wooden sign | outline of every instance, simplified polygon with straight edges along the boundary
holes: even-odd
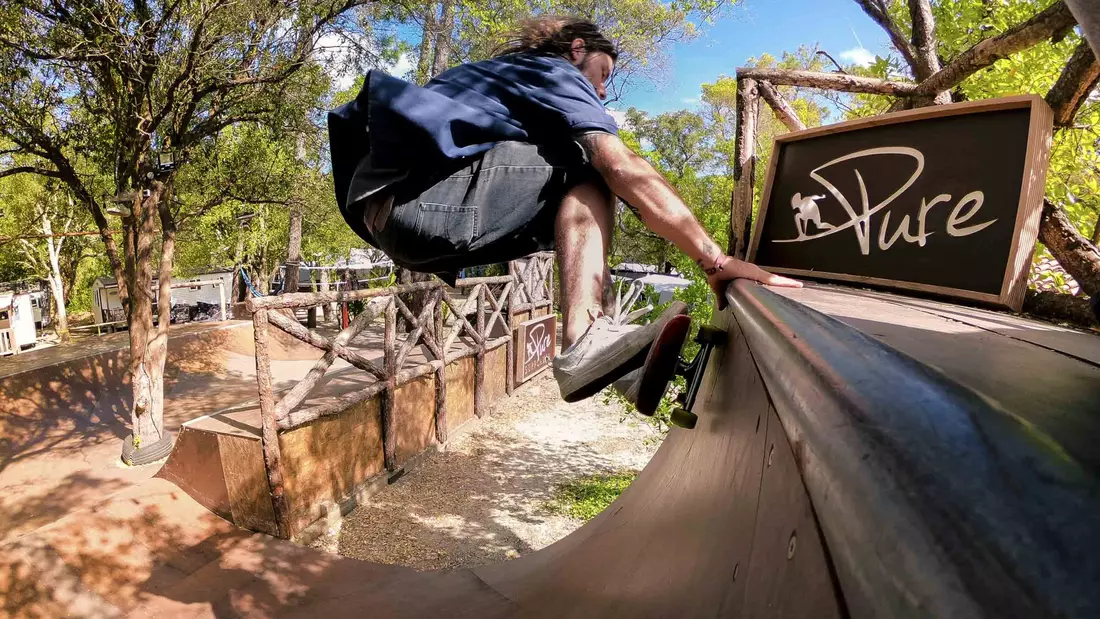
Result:
[[[786,134],[776,138],[748,259],[769,270],[780,273],[929,292],[1020,309],[1038,230],[1051,140],[1052,111],[1038,96],[1022,96],[910,110]]]
[[[556,317],[553,313],[520,323],[516,333],[517,342],[516,348],[515,380],[517,384],[524,382],[549,365],[554,357],[556,341]]]

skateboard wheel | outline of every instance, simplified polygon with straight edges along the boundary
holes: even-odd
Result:
[[[700,344],[722,345],[726,342],[727,334],[726,332],[718,328],[706,325],[701,325],[694,341]]]
[[[694,429],[697,423],[698,419],[697,415],[680,407],[676,407],[672,412],[670,416],[670,424],[686,429]]]

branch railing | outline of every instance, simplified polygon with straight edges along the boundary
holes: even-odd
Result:
[[[474,412],[479,418],[485,415],[485,358],[489,352],[506,345],[507,394],[514,389],[512,321],[514,313],[553,304],[553,253],[541,253],[509,264],[509,275],[460,279],[452,290],[461,293],[452,299],[442,281],[434,280],[373,289],[296,293],[248,299],[247,306],[253,317],[263,456],[279,535],[289,537],[289,507],[284,491],[283,470],[277,434],[343,411],[374,396],[381,396],[381,425],[385,469],[392,471],[397,467],[395,396],[399,387],[429,374],[435,374],[435,433],[438,443],[448,442],[446,365],[461,358],[474,357]],[[277,394],[273,381],[269,348],[270,326],[325,352],[303,378]],[[357,302],[365,306],[337,335],[327,337],[302,325],[294,316],[294,311],[331,303]],[[305,404],[338,358],[375,380],[353,392],[325,398],[313,405]],[[351,343],[382,317],[382,359],[372,358],[363,347],[353,347]],[[424,305],[415,313],[401,296],[420,294]],[[399,339],[398,316],[407,324],[407,333]],[[423,353],[423,361],[411,364],[418,346]]]

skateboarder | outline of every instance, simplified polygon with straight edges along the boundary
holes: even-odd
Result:
[[[631,206],[646,225],[699,263],[723,306],[724,281],[744,277],[777,286],[801,285],[726,255],[710,238],[668,182],[618,138],[616,124],[601,104],[618,55],[615,48],[590,20],[547,16],[527,22],[493,59],[452,67],[421,88],[376,70],[368,73],[357,99],[329,113],[329,133],[337,201],[347,223],[365,240],[386,252],[399,266],[435,274],[452,283],[459,268],[508,261],[541,250],[556,250],[560,264],[563,322],[562,351],[553,366],[563,397],[594,393],[636,366],[661,325],[617,325],[601,307],[616,195]]]

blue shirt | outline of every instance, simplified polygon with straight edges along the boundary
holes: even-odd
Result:
[[[356,99],[328,113],[331,155],[337,200],[348,221],[361,235],[360,226],[349,217],[346,209],[382,188],[422,169],[432,169],[453,160],[482,154],[500,141],[521,141],[545,145],[571,140],[574,134],[594,131],[617,133],[617,125],[604,108],[592,84],[573,65],[560,56],[519,53],[462,65],[448,70],[421,87],[377,71],[369,72]]]

